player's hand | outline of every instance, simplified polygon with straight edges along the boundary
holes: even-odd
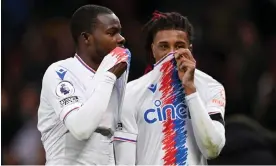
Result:
[[[131,55],[130,51],[126,48],[120,47],[116,47],[115,49],[111,51],[112,56],[116,57],[117,59],[116,65],[110,69],[109,68],[109,72],[111,72],[116,75],[117,79],[118,78],[126,71],[127,67],[127,63],[129,63],[129,58]]]
[[[194,93],[196,90],[194,82],[194,75],[196,66],[196,62],[190,50],[188,49],[178,49],[174,55],[177,63],[178,75],[180,80],[181,80],[184,87],[185,91],[187,95]]]
[[[127,63],[126,62],[123,62],[119,63],[114,66],[110,69],[109,68],[109,72],[111,72],[118,78],[124,73],[127,68]]]

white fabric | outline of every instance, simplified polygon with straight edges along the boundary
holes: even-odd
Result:
[[[210,117],[200,97],[197,92],[194,93],[186,97],[187,103],[189,108],[192,121],[192,125],[196,140],[198,146],[201,152],[205,158],[210,159],[217,157],[220,152],[224,146],[225,144],[225,131],[224,127],[221,123],[217,121],[213,121]],[[223,106],[218,105],[217,107],[213,107],[209,108],[209,111],[214,112],[224,110]],[[213,100],[215,97],[214,95]]]
[[[66,126],[77,139],[81,140],[88,139],[97,127],[111,126],[110,121],[112,114],[102,114],[106,111],[114,111],[112,110],[107,110],[107,104],[110,98],[114,83],[116,79],[115,75],[107,71],[117,64],[121,62],[127,62],[129,65],[129,54],[125,54],[126,50],[118,47],[104,58],[95,75],[93,79],[92,86],[90,87],[96,87],[92,91],[92,95],[87,101],[80,109],[80,110],[74,113],[67,118],[66,122]],[[117,100],[119,101],[114,102],[110,101],[114,107],[118,108],[121,107],[121,104],[125,88],[127,81],[128,71],[129,67],[126,72],[116,82],[115,87],[117,91]],[[100,126],[99,126],[101,120],[102,121]]]
[[[83,62],[77,54],[74,58],[69,58],[55,63],[50,66],[45,73],[43,79],[40,104],[38,112],[38,128],[42,135],[41,139],[46,152],[46,165],[53,165],[73,164],[97,165],[114,164],[113,144],[111,138],[106,137],[93,131],[98,127],[115,130],[115,126],[114,119],[119,112],[120,100],[122,101],[123,95],[129,68],[130,57],[130,53],[127,49],[117,48],[105,57],[96,73]],[[117,81],[115,75],[107,71],[114,65],[125,60],[128,64],[128,69]]]
[[[107,72],[103,73],[104,77],[105,76],[103,81],[99,81],[96,79],[97,71],[94,79],[98,81],[93,85],[97,88],[93,89],[93,91],[91,97],[80,107],[69,108],[65,111],[69,113],[69,114],[66,119],[60,119],[65,121],[66,126],[74,137],[79,140],[85,140],[89,138],[99,125],[101,120],[103,119],[103,115],[107,110],[107,108],[111,95],[116,78],[114,74]],[[113,106],[117,108],[116,103],[112,103]],[[70,112],[70,111],[74,111],[74,112]]]
[[[225,101],[218,94],[224,94],[224,89],[222,85],[211,77],[204,73],[198,70],[195,71],[195,84],[203,109],[200,110],[196,107],[191,107],[186,102],[185,97],[189,100],[188,102],[193,102],[192,96],[196,95],[191,93],[191,96],[184,96],[182,85],[177,75],[176,64],[173,55],[169,55],[156,64],[152,71],[138,79],[127,84],[126,95],[117,130],[114,138],[115,144],[115,148],[116,164],[145,165],[203,165],[207,164],[205,150],[200,149],[197,142],[195,133],[193,123],[200,121],[207,118],[209,123],[216,124],[205,129],[210,130],[214,126],[219,127],[223,126],[214,122],[210,119],[208,114],[221,113],[224,118]],[[204,115],[197,117],[194,116],[196,111],[205,111]],[[220,145],[219,148],[214,150],[220,151]],[[213,134],[220,135],[218,132]],[[224,137],[224,133],[220,136]]]

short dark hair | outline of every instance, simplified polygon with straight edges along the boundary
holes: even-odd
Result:
[[[113,12],[108,8],[102,6],[96,5],[84,5],[76,10],[71,19],[71,23],[70,27],[72,36],[76,44],[77,42],[78,44],[78,38],[82,32],[90,32],[91,30],[95,25],[97,21],[97,16],[100,14],[113,14]]]
[[[153,59],[152,55],[151,46],[152,43],[154,38],[158,31],[163,30],[181,30],[187,33],[189,42],[192,43],[194,33],[192,24],[189,22],[188,18],[181,15],[180,13],[174,12],[163,13],[158,11],[155,11],[151,20],[148,21],[145,25],[143,29],[143,34],[147,35],[146,36],[145,40],[145,47],[146,51],[151,55],[147,57],[151,59],[149,59],[149,63],[152,63]]]

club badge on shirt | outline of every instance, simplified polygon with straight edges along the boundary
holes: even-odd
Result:
[[[119,131],[123,129],[123,124],[121,123],[117,123],[116,130]]]
[[[73,94],[74,94],[75,90],[73,86],[70,82],[66,81],[62,81],[57,85],[56,90],[56,94],[58,97],[62,97],[62,98],[70,96]]]

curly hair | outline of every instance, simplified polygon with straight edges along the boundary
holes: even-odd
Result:
[[[180,13],[174,12],[163,13],[158,11],[154,11],[152,19],[147,22],[143,28],[143,34],[145,34],[146,35],[145,48],[148,54],[149,54],[148,58],[149,64],[153,64],[154,63],[154,59],[152,54],[151,45],[153,42],[154,38],[158,31],[165,30],[179,30],[183,31],[187,33],[189,42],[192,43],[193,37],[193,27],[189,21],[187,17],[181,15]]]

